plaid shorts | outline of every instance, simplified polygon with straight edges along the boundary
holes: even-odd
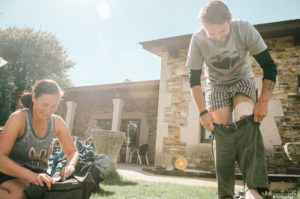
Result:
[[[226,85],[206,85],[205,92],[205,97],[207,109],[210,111],[226,107],[233,107],[233,100],[234,96],[238,93],[241,93],[251,98],[254,103],[256,103],[256,93],[255,82],[253,78],[249,79],[243,79],[236,82],[232,84]]]

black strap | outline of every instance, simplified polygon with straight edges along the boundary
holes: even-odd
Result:
[[[200,117],[208,113],[208,110],[206,109],[199,114]]]

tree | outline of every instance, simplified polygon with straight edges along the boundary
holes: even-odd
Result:
[[[71,81],[67,75],[67,71],[74,66],[74,63],[68,59],[66,53],[54,35],[40,31],[35,31],[31,28],[26,28],[22,29],[15,27],[10,27],[6,29],[0,29],[0,56],[4,58],[8,63],[4,66],[0,68],[0,125],[4,124],[11,112],[13,112],[16,108],[17,101],[20,94],[24,91],[31,91],[31,86],[37,81],[44,78],[50,78],[56,80],[61,87],[67,87],[72,85]]]

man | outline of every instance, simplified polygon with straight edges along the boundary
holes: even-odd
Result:
[[[212,141],[218,184],[218,192],[219,198],[232,198],[234,193],[234,163],[237,162],[243,175],[244,181],[247,187],[246,198],[261,198],[262,193],[268,190],[268,184],[267,173],[263,142],[259,128],[259,124],[268,113],[268,105],[275,84],[277,72],[276,66],[270,55],[265,43],[254,27],[247,22],[243,21],[233,21],[232,16],[227,6],[222,1],[209,1],[201,10],[199,16],[199,20],[202,25],[202,29],[193,34],[191,41],[187,59],[187,66],[190,71],[190,83],[192,96],[199,112],[201,124],[208,130],[212,132]],[[249,54],[253,55],[264,71],[262,92],[256,103],[256,93],[254,75],[248,58]],[[205,101],[201,86],[200,79],[202,72],[203,66],[206,80],[205,95]],[[234,118],[236,122],[232,123],[232,110],[234,113]]]
[[[94,120],[92,125],[88,128],[85,134],[85,137],[88,138],[92,137],[92,131],[97,128],[97,120]]]

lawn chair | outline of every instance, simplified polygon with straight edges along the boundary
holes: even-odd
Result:
[[[148,144],[144,144],[140,146],[136,149],[136,151],[135,152],[131,152],[130,155],[130,159],[129,161],[131,164],[133,155],[135,155],[136,153],[137,157],[137,164],[139,161],[140,166],[142,163],[142,156],[144,156],[146,160],[147,165],[149,165],[148,157],[147,153],[148,155],[148,150],[149,146]]]

